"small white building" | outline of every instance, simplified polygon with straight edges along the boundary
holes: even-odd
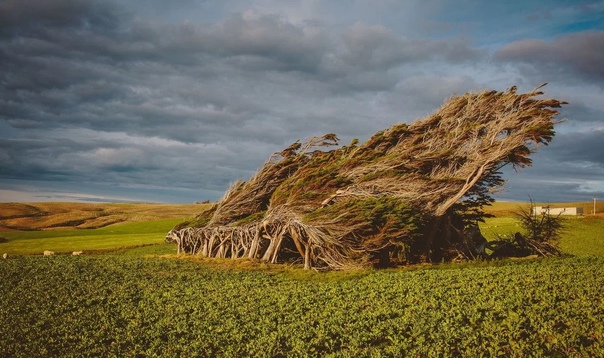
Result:
[[[572,207],[558,208],[554,208],[547,206],[535,206],[533,214],[548,214],[554,216],[563,215],[576,216],[583,215],[583,207]]]

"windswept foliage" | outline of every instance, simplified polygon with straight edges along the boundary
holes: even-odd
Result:
[[[180,226],[168,234],[177,244],[180,251],[214,257],[251,257],[273,262],[300,259],[307,268],[321,266],[340,269],[369,264],[373,259],[386,264],[390,256],[397,255],[411,262],[450,260],[457,256],[474,257],[475,243],[469,243],[465,230],[473,226],[485,216],[482,207],[493,202],[491,194],[504,183],[499,170],[508,163],[518,168],[531,165],[530,155],[539,147],[550,142],[554,135],[554,119],[563,101],[535,98],[543,94],[538,88],[529,93],[519,95],[514,87],[505,92],[490,91],[453,97],[431,116],[410,124],[397,124],[376,134],[360,146],[356,140],[346,146],[328,150],[322,148],[338,145],[336,134],[327,134],[304,143],[296,142],[281,152],[273,155],[248,182],[236,182],[213,207],[199,216],[197,221]]]

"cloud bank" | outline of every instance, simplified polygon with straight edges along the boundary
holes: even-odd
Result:
[[[218,199],[232,181],[249,178],[268,156],[295,141],[330,132],[337,133],[345,143],[353,138],[366,139],[375,132],[398,122],[409,122],[429,114],[453,94],[490,88],[502,91],[515,84],[525,92],[547,81],[546,94],[570,102],[563,114],[569,121],[560,125],[553,144],[535,156],[535,168],[510,177],[509,190],[501,199],[525,200],[527,192],[537,200],[582,200],[603,194],[601,149],[604,88],[604,29],[601,22],[602,2],[586,2],[579,7],[560,2],[532,2],[519,10],[505,4],[495,16],[487,5],[474,4],[472,12],[461,12],[453,2],[324,2],[320,1],[176,2],[168,8],[163,2],[63,0],[9,0],[0,4],[0,197],[1,201],[64,200],[121,200],[187,202]],[[506,38],[499,29],[513,18],[517,25]]]

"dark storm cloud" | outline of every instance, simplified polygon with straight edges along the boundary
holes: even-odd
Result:
[[[17,179],[29,181],[68,181],[84,183],[103,183],[119,186],[131,184],[156,186],[162,183],[169,186],[177,180],[179,188],[199,189],[202,185],[205,190],[214,190],[223,189],[235,178],[251,176],[251,172],[232,165],[252,158],[249,153],[240,153],[218,145],[185,145],[181,143],[152,138],[135,138],[123,135],[117,138],[113,135],[96,132],[75,133],[69,134],[80,134],[81,142],[67,141],[63,138],[30,139],[1,141],[0,160],[1,165],[0,174],[3,179]],[[54,137],[56,133],[49,133],[49,137]],[[248,146],[253,148],[253,143]],[[104,135],[108,138],[100,138]]]
[[[248,178],[272,152],[278,151],[295,140],[331,132],[339,134],[344,143],[356,136],[363,139],[394,123],[423,117],[436,109],[449,95],[484,88],[483,73],[473,71],[489,64],[487,52],[473,46],[472,38],[449,36],[427,38],[377,24],[356,19],[335,25],[329,14],[305,21],[306,15],[293,18],[279,11],[280,3],[263,2],[266,8],[277,7],[274,11],[264,11],[242,2],[233,7],[224,2],[171,2],[169,6],[158,1],[10,0],[0,3],[0,179],[4,181],[50,182],[64,192],[68,183],[113,186],[149,193],[158,188],[182,188],[191,199],[191,190],[198,189],[204,198],[216,199],[232,180]],[[587,53],[575,61],[562,46],[571,43],[564,38],[539,44],[550,54],[558,56],[545,70],[532,64],[530,51],[512,44],[494,55],[502,62],[531,67],[549,77],[552,66],[563,64],[565,69],[587,73],[593,59]],[[591,99],[568,106],[567,117],[580,116],[584,124],[597,121],[603,111]],[[596,44],[591,38],[573,50]],[[291,2],[290,16],[299,5]],[[602,75],[596,68],[589,79]],[[190,8],[204,13],[186,13]],[[69,192],[63,196],[84,197]],[[404,5],[401,11],[416,7]],[[432,10],[423,9],[424,17]],[[332,9],[326,5],[316,9]]]
[[[563,125],[565,126],[576,127],[587,123],[594,124],[602,123],[604,115],[602,109],[595,108],[583,102],[580,97],[570,95],[565,98],[569,103],[560,110],[561,117],[571,119]],[[599,103],[599,105],[604,105],[604,103]]]
[[[346,51],[342,56],[344,61],[357,67],[376,69],[389,69],[405,63],[423,61],[439,58],[454,62],[474,61],[481,56],[479,51],[471,48],[462,41],[416,40],[410,40],[397,36],[382,26],[371,26],[361,23],[357,23],[350,28],[346,30],[342,37],[346,46]]]
[[[570,182],[551,180],[547,178],[534,177],[530,175],[512,177],[514,182],[506,185],[506,190],[496,195],[499,200],[509,200],[514,201],[527,202],[531,199],[536,202],[546,202],[555,203],[568,202],[591,201],[592,198],[604,198],[604,191],[585,186],[585,184],[575,180]]]
[[[18,36],[27,36],[33,33],[43,33],[62,28],[100,27],[104,29],[110,29],[115,26],[120,15],[117,8],[110,2],[93,2],[85,0],[5,0],[0,6],[0,35],[9,37]]]
[[[102,130],[155,135],[189,142],[201,140],[232,137],[234,128],[253,128],[279,115],[270,102],[292,89],[292,83],[311,98],[343,91],[379,91],[395,87],[397,80],[389,70],[402,64],[437,58],[468,60],[475,59],[475,51],[463,44],[447,45],[437,41],[413,42],[399,38],[383,28],[357,24],[343,32],[344,46],[337,47],[338,36],[329,36],[320,24],[309,22],[296,26],[275,15],[260,15],[253,12],[233,15],[224,21],[212,25],[147,23],[124,15],[113,7],[78,1],[64,1],[45,6],[49,9],[50,19],[36,22],[35,2],[13,2],[4,7],[5,17],[14,12],[10,39],[0,43],[0,58],[5,66],[0,71],[0,114],[17,129],[36,125],[40,128],[72,126]]]
[[[604,137],[604,130],[600,129],[587,132],[573,133],[566,133],[557,135],[551,147],[548,151],[557,161],[571,163],[581,163],[600,167],[604,173],[604,147],[603,143]]]
[[[482,52],[469,46],[466,42],[460,40],[446,41],[428,39],[422,40],[411,40],[397,35],[382,26],[375,26],[362,23],[356,23],[341,34],[341,40],[336,48],[323,60],[321,75],[329,78],[333,78],[334,82],[340,84],[340,90],[365,91],[385,91],[392,90],[402,78],[394,71],[404,67],[411,67],[419,63],[433,62],[462,63],[475,63],[484,56]]]
[[[417,74],[409,75],[398,83],[393,95],[388,98],[388,104],[385,108],[392,108],[396,109],[396,114],[403,114],[407,117],[406,121],[419,119],[436,111],[445,101],[453,95],[461,95],[469,91],[475,91],[480,88],[473,78],[466,76],[453,76],[443,77],[436,74],[422,74],[419,70]],[[416,95],[421,92],[421,96]]]
[[[296,70],[314,72],[329,46],[329,41],[323,28],[312,23],[296,26],[287,22],[275,15],[260,15],[248,13],[241,15],[234,15],[222,23],[213,26],[199,34],[203,49],[209,52],[218,53],[224,56],[233,57],[243,56],[240,63],[245,67],[247,61],[251,62],[255,59],[271,59],[263,64],[257,63],[258,68],[284,70]]]
[[[525,68],[525,73],[534,76],[545,74],[551,78],[570,78],[578,76],[584,79],[601,85],[604,77],[604,31],[586,31],[558,37],[551,41],[528,39],[514,42],[497,51],[494,55],[495,60],[528,64],[535,67]]]
[[[526,201],[530,197],[537,201],[547,200],[552,202],[573,201],[588,201],[595,197],[604,197],[604,188],[601,184],[601,179],[604,175],[604,148],[601,144],[604,137],[604,130],[595,130],[587,132],[558,133],[550,145],[540,148],[538,152],[533,155],[533,166],[515,173],[508,167],[504,172],[504,176],[511,180],[506,186],[507,190],[498,195],[503,198]]]

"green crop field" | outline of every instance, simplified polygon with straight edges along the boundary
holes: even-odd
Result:
[[[416,266],[398,269],[319,273],[288,265],[269,265],[252,260],[208,259],[175,255],[175,246],[162,243],[165,233],[181,219],[163,217],[157,212],[152,215],[137,213],[136,219],[95,229],[85,229],[1,232],[0,252],[8,252],[8,258],[0,261],[0,357],[100,356],[233,357],[291,356],[296,357],[388,357],[509,356],[526,357],[604,356],[604,274],[604,217],[565,218],[565,229],[560,245],[564,252],[573,255],[556,258]],[[507,215],[508,205],[480,227],[489,239],[519,231],[515,221]],[[102,254],[80,256],[60,255],[46,257],[39,255],[44,249],[62,252],[80,250]],[[154,218],[145,222],[139,216]]]
[[[496,265],[447,266],[440,269],[387,270],[350,273],[318,273],[283,269],[247,270],[218,269],[209,264],[171,258],[133,256],[98,255],[94,256],[21,256],[0,262],[0,293],[3,301],[0,307],[0,357],[83,356],[200,356],[251,357],[284,356],[302,357],[449,356],[544,356],[604,356],[604,305],[602,297],[604,257],[592,257],[503,262]]]

